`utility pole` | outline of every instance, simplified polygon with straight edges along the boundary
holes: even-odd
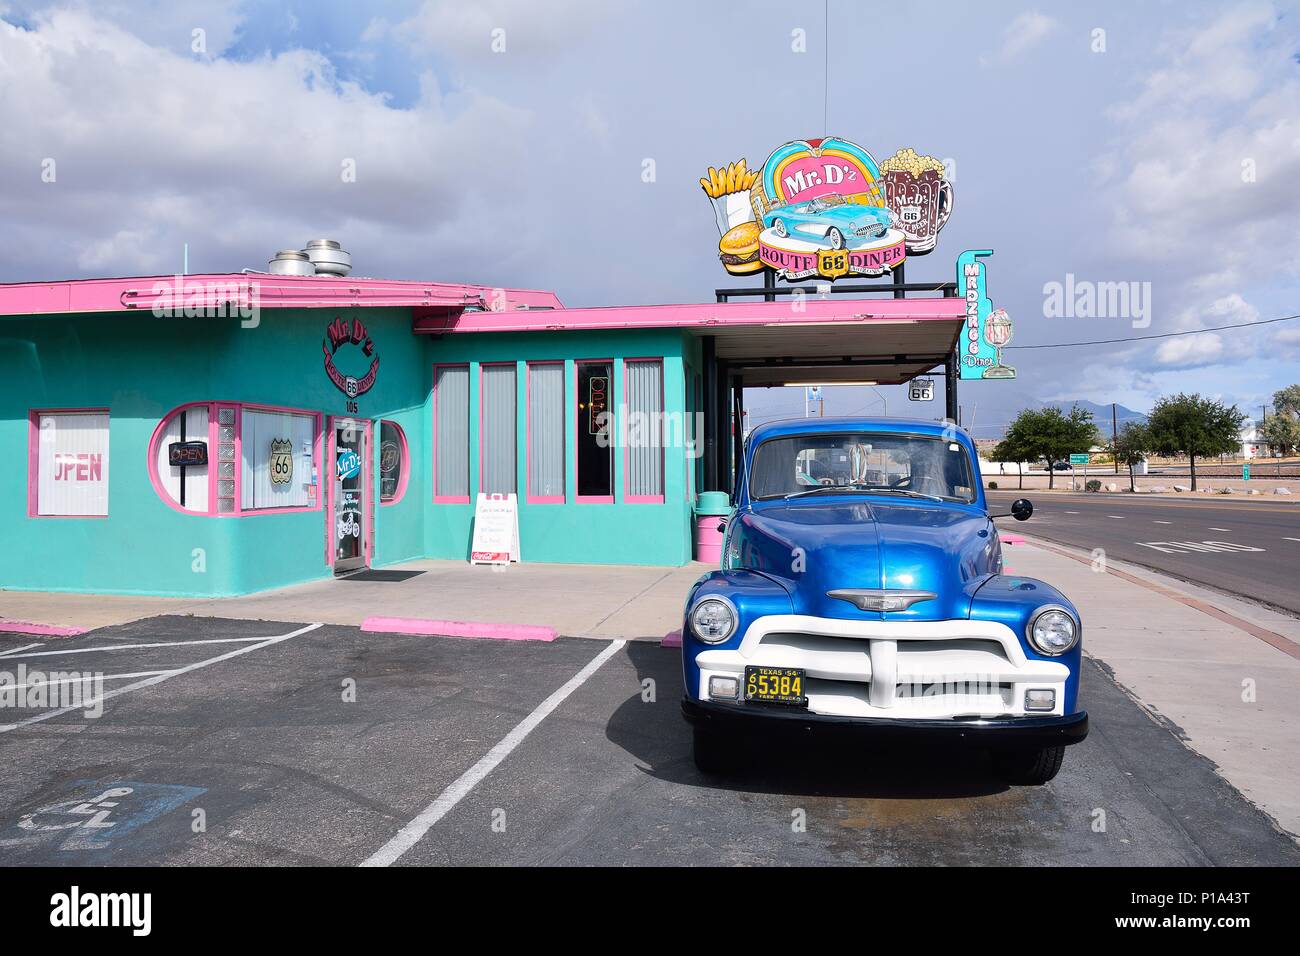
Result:
[[[1117,443],[1117,403],[1112,402],[1112,449],[1114,449]],[[1118,457],[1113,450],[1114,470],[1115,475],[1119,475],[1119,468]]]

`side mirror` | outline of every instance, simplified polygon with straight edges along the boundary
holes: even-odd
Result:
[[[1032,502],[1025,498],[1015,499],[1011,506],[1011,516],[1018,521],[1023,521],[1027,520],[1032,516],[1034,508]]]
[[[725,532],[727,527],[727,522],[726,518],[720,518],[716,530],[719,532]]]

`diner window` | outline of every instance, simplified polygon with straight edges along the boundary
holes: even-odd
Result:
[[[504,364],[486,364],[481,367],[482,411],[480,426],[481,476],[480,480],[481,490],[488,494],[507,494],[516,492],[516,443],[517,439],[516,418],[516,367],[514,363]]]
[[[435,459],[434,493],[436,501],[451,502],[469,502],[469,370],[467,365],[437,366],[434,377]]]
[[[380,500],[381,504],[394,504],[404,496],[408,478],[409,460],[408,446],[404,431],[397,423],[383,419],[380,424],[380,459],[379,470]]]
[[[625,427],[627,448],[625,464],[626,469],[627,500],[632,503],[663,502],[663,370],[661,360],[629,360],[624,365],[625,375],[627,418]]]
[[[612,363],[605,361],[585,361],[577,364],[577,449],[577,495],[579,501],[598,502],[612,502],[613,474],[613,416]]]
[[[285,508],[309,508],[315,506],[314,450],[316,434],[316,415],[244,408],[240,420],[241,470],[241,507],[243,511]]]
[[[29,453],[30,483],[29,514],[33,516],[78,517],[102,517],[108,514],[109,450],[109,416],[107,410],[33,411],[29,420],[34,435]]]
[[[564,451],[565,447],[564,396],[564,366],[562,362],[531,363],[528,367],[527,391],[528,451],[528,501],[534,503],[557,503],[565,500]]]
[[[181,408],[166,418],[159,428],[154,444],[155,473],[159,490],[174,504],[182,510],[206,514],[209,509],[209,429],[210,407],[205,403]]]

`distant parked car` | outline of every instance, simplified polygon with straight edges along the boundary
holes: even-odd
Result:
[[[1070,464],[1062,460],[1058,460],[1052,464],[1052,471],[1071,471],[1072,467]]]
[[[832,249],[843,249],[852,239],[871,239],[883,236],[893,223],[893,213],[887,209],[869,205],[850,203],[840,195],[830,195],[802,203],[778,206],[771,209],[763,216],[763,227],[773,229],[777,236],[782,238],[793,235],[797,238],[811,239]]]
[[[738,470],[732,515],[726,520],[722,567],[699,578],[687,597],[683,635],[684,716],[694,725],[694,759],[699,770],[713,774],[733,768],[743,754],[742,741],[784,734],[944,741],[992,750],[996,770],[1008,781],[1040,785],[1056,776],[1066,746],[1085,739],[1089,719],[1079,702],[1081,619],[1066,597],[1045,581],[1003,573],[1001,544],[981,487],[974,445],[967,435],[942,424],[892,419],[828,418],[764,424],[749,434]],[[854,463],[847,477],[809,476],[809,462],[837,461],[842,454]],[[1024,520],[1033,506],[1022,498],[1011,505],[1011,516]],[[844,760],[858,759],[851,743]]]

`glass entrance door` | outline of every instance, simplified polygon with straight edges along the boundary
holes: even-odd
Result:
[[[333,423],[334,432],[333,493],[333,550],[335,574],[367,566],[367,555],[365,531],[367,505],[365,491],[369,468],[368,431],[364,423],[348,419],[335,419]]]

